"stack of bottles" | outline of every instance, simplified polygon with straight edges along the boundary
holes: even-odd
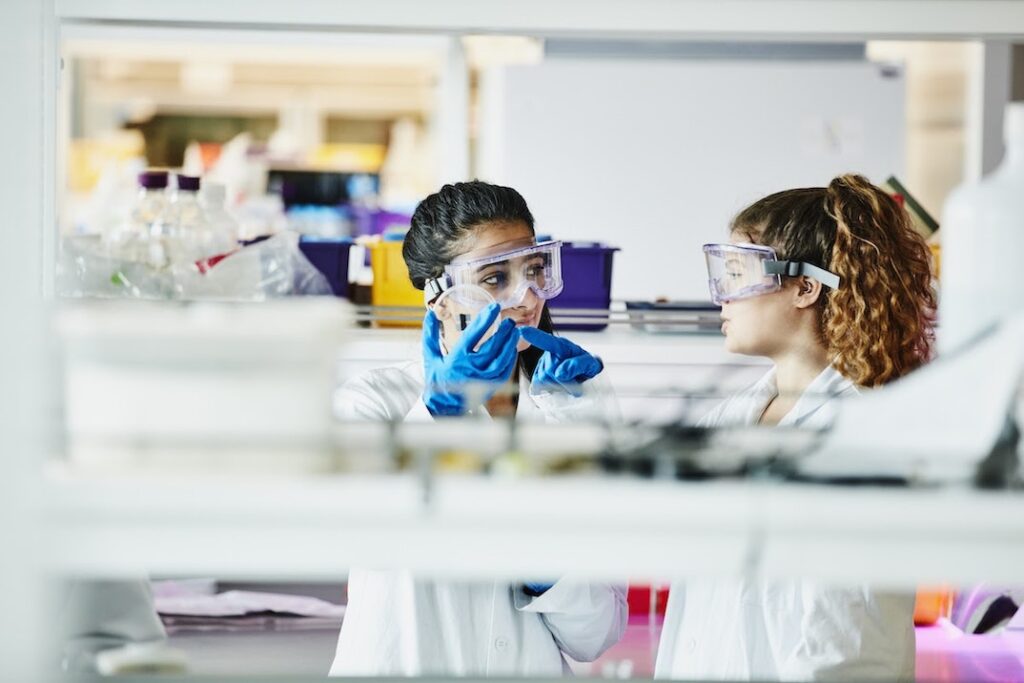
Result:
[[[102,235],[69,235],[61,240],[57,285],[59,294],[75,298],[109,298],[255,300],[296,295],[345,295],[347,287],[348,242],[331,250],[319,243],[308,246],[317,262],[312,264],[296,232],[288,231],[240,243],[240,225],[225,208],[226,191],[223,185],[202,183],[199,177],[151,169],[138,175],[139,189],[126,217],[111,224]],[[344,286],[336,286],[335,280],[344,280]]]
[[[238,226],[224,208],[225,193],[223,186],[210,184],[200,196],[201,181],[198,177],[176,174],[176,189],[168,191],[169,174],[164,171],[147,171],[139,175],[140,189],[128,220],[104,236],[108,252],[119,260],[145,264],[155,269],[174,268],[198,269],[201,273],[210,260],[223,257],[238,248]]]

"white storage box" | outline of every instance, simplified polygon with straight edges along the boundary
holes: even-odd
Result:
[[[352,318],[348,303],[331,298],[296,298],[257,303],[84,302],[72,304],[58,312],[57,325],[63,344],[67,450],[75,465],[121,469],[234,470],[309,471],[331,467],[331,401],[337,352]]]

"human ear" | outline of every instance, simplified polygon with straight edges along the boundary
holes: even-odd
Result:
[[[801,276],[797,279],[796,286],[793,290],[793,302],[795,307],[803,309],[810,307],[816,304],[821,296],[823,285],[816,279],[805,276]]]

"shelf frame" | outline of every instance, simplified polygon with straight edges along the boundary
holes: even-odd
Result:
[[[141,3],[134,0],[56,0],[56,12],[61,21],[90,21],[195,26],[277,27],[361,31],[432,32],[595,38],[708,40],[843,41],[872,39],[1007,40],[1024,37],[1024,4],[1007,0],[703,0],[521,0],[512,3],[493,0],[437,0],[426,4],[417,0],[294,0],[288,3],[248,3],[242,15],[235,4],[192,0],[180,0],[174,3]]]

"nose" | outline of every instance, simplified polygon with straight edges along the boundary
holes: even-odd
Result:
[[[526,291],[522,300],[520,303],[520,307],[530,309],[534,308],[538,304],[540,300],[533,288],[534,287],[527,287]]]
[[[526,311],[531,310],[536,307],[539,302],[539,298],[534,291],[532,287],[526,287],[525,290],[519,299],[519,301],[509,306],[505,310],[509,310]]]

